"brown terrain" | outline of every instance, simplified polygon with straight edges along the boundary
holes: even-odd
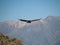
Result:
[[[23,45],[22,41],[20,40],[22,39],[18,39],[14,38],[13,39],[9,37],[4,35],[1,33],[0,34],[0,45]]]

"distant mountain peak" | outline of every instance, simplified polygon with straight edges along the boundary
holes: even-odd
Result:
[[[33,44],[33,45],[58,45],[59,44],[60,45],[60,16],[49,16],[47,18],[44,19],[41,19],[41,20],[35,22],[32,22],[32,23],[25,23],[25,22],[21,22],[21,21],[7,21],[0,23],[0,32],[2,32],[4,34],[11,36],[11,37],[16,37],[17,38],[17,37],[21,37],[22,40],[22,39],[25,45],[32,45]],[[57,43],[58,43],[58,44]]]

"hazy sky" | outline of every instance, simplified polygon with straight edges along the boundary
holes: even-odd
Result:
[[[21,20],[21,18],[24,19],[33,19],[40,18],[44,18],[48,16],[60,16],[60,0],[0,0],[0,21],[11,20],[16,20],[20,18]]]

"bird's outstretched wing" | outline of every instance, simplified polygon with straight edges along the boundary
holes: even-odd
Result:
[[[36,20],[31,20],[31,22],[41,20],[39,19],[34,19]]]
[[[27,22],[27,20],[19,19],[20,21]]]

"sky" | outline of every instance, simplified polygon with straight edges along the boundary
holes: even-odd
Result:
[[[60,0],[0,0],[0,21],[11,20],[25,19],[33,19],[42,18],[46,18],[48,16],[60,16]]]

